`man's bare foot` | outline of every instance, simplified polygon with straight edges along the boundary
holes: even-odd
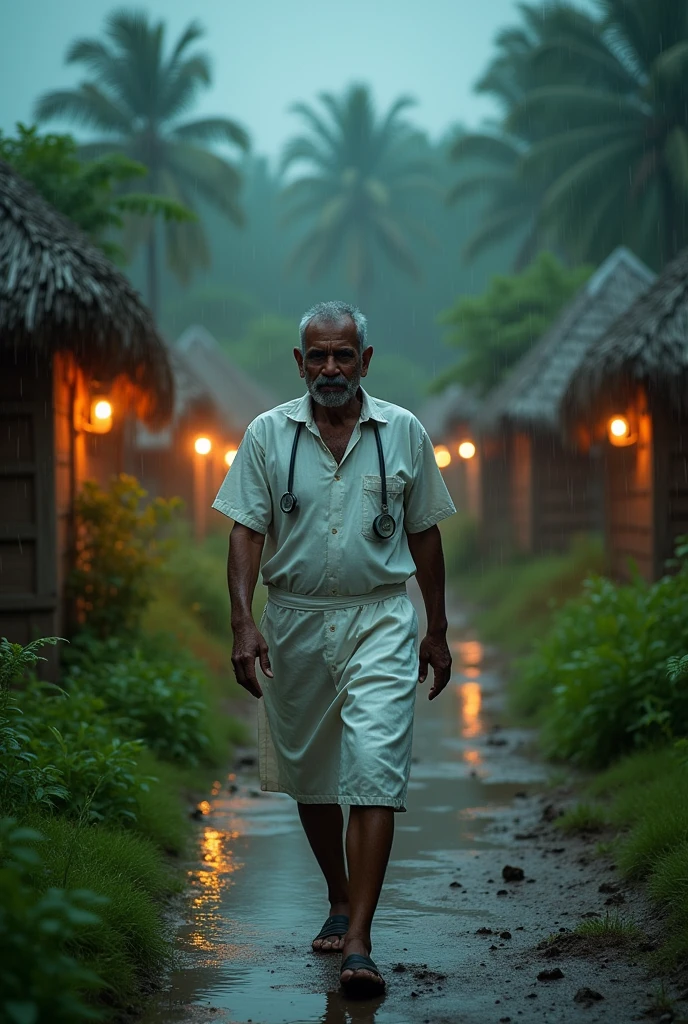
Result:
[[[370,988],[369,996],[373,996],[384,991],[385,983],[381,976],[363,968],[357,968],[353,970],[345,970],[340,977],[341,983],[346,986],[353,978],[365,980],[366,986]],[[350,954],[358,954],[369,958],[372,947],[370,941],[364,941],[355,937],[347,935],[342,947],[342,957],[344,962]]]
[[[333,935],[320,939],[314,939],[312,943],[312,950],[320,952],[336,952],[343,949],[345,937],[344,935]],[[348,916],[349,912],[349,903],[341,902],[331,904],[330,911],[330,916],[343,915]]]

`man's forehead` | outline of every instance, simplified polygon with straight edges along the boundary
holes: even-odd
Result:
[[[304,338],[308,345],[324,345],[339,342],[356,345],[358,341],[356,324],[350,316],[346,315],[336,320],[315,318],[309,322],[305,332]]]

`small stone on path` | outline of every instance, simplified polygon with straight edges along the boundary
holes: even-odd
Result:
[[[559,967],[551,969],[546,969],[539,972],[537,976],[537,981],[550,981],[562,979],[564,976],[563,972]]]
[[[516,867],[509,865],[505,865],[502,870],[502,876],[504,880],[508,882],[521,881],[524,879],[524,870],[520,867]]]
[[[604,999],[604,996],[600,993],[587,987],[581,987],[576,993],[573,998],[575,1002],[590,1005],[594,1002],[599,1001]]]

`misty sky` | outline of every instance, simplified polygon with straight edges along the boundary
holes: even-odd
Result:
[[[120,4],[111,0],[1,0],[0,19],[0,129],[11,132],[17,120],[31,121],[34,99],[44,90],[74,86],[85,75],[80,68],[64,66],[64,52],[74,37],[99,35],[105,14],[118,6],[143,7],[169,24],[168,42],[194,17],[198,17],[208,32],[201,44],[212,54],[215,81],[192,113],[234,116],[250,130],[255,151],[274,156],[300,123],[288,109],[295,100],[311,101],[320,89],[337,91],[353,80],[371,82],[378,103],[385,105],[402,93],[410,93],[419,100],[413,119],[435,137],[456,121],[471,125],[496,112],[487,98],[474,96],[471,88],[490,56],[497,29],[516,20],[516,0],[244,0],[155,0],[146,4]],[[65,130],[69,125],[55,123],[51,127]]]

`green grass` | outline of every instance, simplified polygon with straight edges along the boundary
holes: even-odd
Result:
[[[555,820],[555,826],[566,835],[570,835],[600,831],[607,825],[607,817],[603,808],[587,803],[579,803]]]
[[[161,929],[160,902],[183,886],[181,876],[169,868],[151,841],[133,832],[96,826],[80,826],[63,818],[34,814],[28,814],[25,823],[38,830],[46,839],[39,847],[43,864],[33,881],[41,892],[51,886],[72,889],[90,889],[107,898],[108,902],[97,910],[102,923],[87,930],[69,951],[107,981],[107,989],[99,995],[106,1002],[120,1007],[137,1001],[143,984],[162,970],[169,960],[170,948]]]
[[[621,945],[636,938],[641,934],[637,926],[617,913],[607,913],[604,918],[593,918],[584,920],[574,929],[575,933],[590,939],[597,940],[606,945]]]
[[[583,580],[592,572],[603,571],[605,561],[602,543],[597,537],[578,538],[566,554],[514,560],[506,565],[490,567],[480,572],[474,570],[454,578],[458,592],[477,608],[474,621],[483,638],[512,654],[524,653],[545,633],[551,620],[554,608],[579,593]],[[525,703],[530,711],[538,710],[538,695],[524,701],[526,695],[515,694],[516,703]]]

